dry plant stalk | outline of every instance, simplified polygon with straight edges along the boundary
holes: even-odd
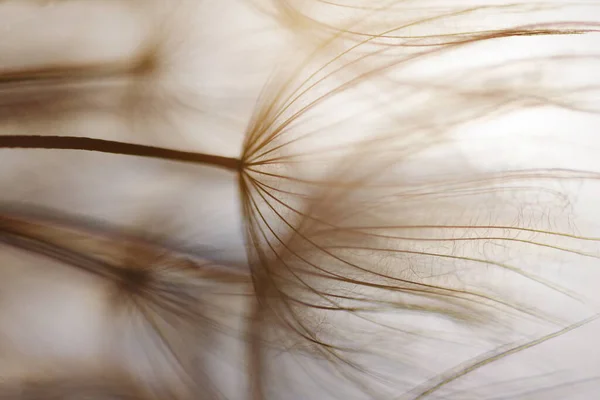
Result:
[[[456,385],[468,377],[595,322],[600,298],[588,282],[599,278],[600,226],[591,209],[600,191],[594,138],[575,131],[557,145],[563,152],[544,159],[545,148],[506,163],[502,152],[514,115],[544,111],[576,123],[598,121],[598,78],[589,73],[600,60],[588,44],[600,36],[600,14],[594,2],[416,1],[229,0],[220,5],[199,1],[111,3],[74,1],[48,3],[55,14],[80,15],[104,4],[146,33],[126,53],[97,60],[39,63],[11,53],[0,67],[0,156],[5,166],[0,207],[0,236],[4,291],[0,300],[2,356],[18,370],[4,372],[0,398],[41,399],[97,398],[102,399],[478,399],[503,388],[517,398],[547,395],[548,381],[532,382],[522,394],[517,378],[498,387]],[[61,293],[81,302],[90,328],[62,329],[60,307],[76,307],[51,298]],[[550,150],[557,139],[551,125],[534,121],[522,130],[537,134]],[[40,2],[0,2],[7,14],[41,12]],[[56,323],[20,316],[24,309],[32,313],[56,312]],[[50,339],[33,347],[29,332],[47,327]],[[254,59],[235,46],[234,42],[253,49]],[[236,85],[225,79],[237,70]],[[585,9],[587,19],[570,18]],[[200,53],[196,64],[184,60]],[[579,156],[568,156],[570,144]]]

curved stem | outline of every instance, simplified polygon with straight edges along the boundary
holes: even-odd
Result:
[[[242,164],[240,159],[200,153],[183,151],[151,146],[84,137],[56,136],[12,135],[0,135],[0,148],[54,149],[91,151],[114,154],[135,156],[152,158],[173,161],[207,165],[219,168],[223,168],[237,172],[241,170]]]

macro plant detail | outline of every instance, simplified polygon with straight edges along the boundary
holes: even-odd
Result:
[[[105,12],[104,24],[122,14],[128,34],[104,43],[105,60],[47,61],[11,53],[0,67],[0,156],[6,172],[1,179],[0,237],[4,287],[0,299],[4,370],[0,398],[233,399],[491,399],[496,389],[515,399],[546,395],[552,378],[533,378],[524,391],[518,378],[487,377],[483,371],[571,335],[597,321],[599,299],[592,283],[599,281],[600,229],[594,211],[599,177],[593,129],[598,120],[598,55],[593,51],[599,28],[597,4],[557,2],[396,1],[232,0],[221,4],[199,1],[131,1],[105,6],[73,0],[48,4],[3,2],[7,14],[24,15],[50,6],[53,19]],[[600,365],[592,360],[585,383],[596,385]],[[552,117],[572,127],[568,133],[554,127]],[[14,32],[13,41],[34,42]],[[467,380],[479,372],[483,383]],[[566,371],[565,382],[579,382]]]

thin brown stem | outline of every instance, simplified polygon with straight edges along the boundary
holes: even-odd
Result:
[[[240,159],[200,153],[183,151],[151,146],[84,137],[56,136],[10,135],[1,135],[0,140],[0,148],[14,148],[68,150],[76,150],[91,151],[114,154],[135,156],[152,158],[173,161],[207,165],[219,168],[223,168],[237,172],[241,169],[242,164]]]
[[[108,78],[132,74],[139,69],[136,63],[112,63],[114,64],[92,65],[50,66],[25,69],[7,70],[0,70],[0,85],[6,85],[17,84],[22,85],[37,82],[44,82],[48,83],[68,80],[72,82],[82,80],[90,80]]]

